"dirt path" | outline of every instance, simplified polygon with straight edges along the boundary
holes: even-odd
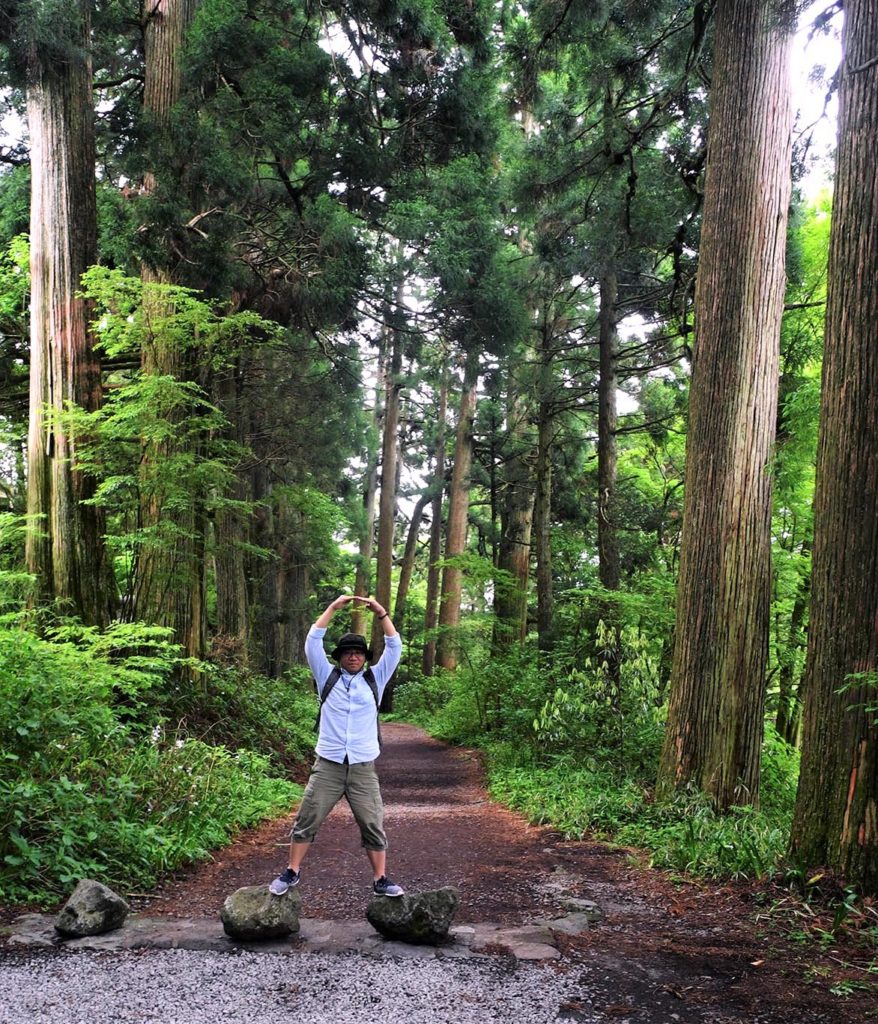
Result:
[[[610,1019],[666,1024],[707,1021],[729,1024],[847,1024],[878,1019],[878,996],[856,988],[848,997],[829,992],[845,951],[795,945],[755,924],[751,889],[745,886],[704,886],[674,882],[662,873],[645,869],[629,852],[590,842],[566,841],[549,829],[531,826],[519,816],[489,801],[476,754],[445,746],[409,725],[389,724],[384,727],[384,751],[379,763],[390,844],[389,873],[411,891],[451,884],[461,889],[458,923],[493,922],[513,925],[564,911],[559,900],[570,895],[595,900],[605,913],[603,922],[586,935],[570,939],[564,947],[564,969],[578,969],[602,992],[600,1010]],[[150,916],[214,916],[228,893],[238,887],[268,881],[283,866],[293,814],[246,833],[208,864],[177,874],[148,898],[133,901],[137,909]],[[361,916],[369,885],[368,864],[358,844],[358,833],[346,804],[339,805],[324,826],[303,867],[302,895],[306,916],[346,920]],[[584,1019],[585,1008],[571,1004],[564,1013],[570,1020]]]
[[[569,937],[555,933],[563,957],[545,969],[572,972],[582,994],[559,1008],[559,1019],[658,1024],[862,1024],[878,1020],[874,966],[863,946],[795,942],[789,924],[801,932],[801,923],[790,917],[785,932],[770,911],[774,895],[763,885],[697,885],[647,868],[632,851],[616,850],[597,842],[567,841],[550,829],[536,827],[488,799],[477,754],[444,746],[409,725],[388,724],[380,767],[390,843],[389,873],[411,891],[453,884],[462,894],[456,924],[492,923],[513,926],[565,913],[564,899],[575,897],[595,901],[604,913],[601,922],[586,933]],[[284,864],[292,814],[243,834],[210,862],[176,873],[150,894],[125,894],[142,917],[215,918],[227,894],[240,886],[268,882]],[[326,823],[302,868],[303,916],[339,922],[361,922],[369,893],[370,874],[349,809],[342,803]],[[511,973],[517,971],[515,960],[498,947],[495,952]],[[28,908],[0,907],[0,922]],[[786,890],[776,890],[778,902],[788,902]],[[0,957],[17,955],[0,944]]]
[[[411,891],[454,885],[461,893],[460,921],[518,923],[548,911],[564,912],[545,882],[559,864],[559,852],[549,831],[528,825],[521,817],[491,802],[483,788],[481,769],[473,752],[448,748],[410,725],[383,724],[384,751],[378,763],[385,806],[385,828],[389,839],[388,874]],[[178,874],[148,899],[137,904],[150,914],[217,915],[226,895],[240,886],[267,882],[286,866],[286,854],[293,814],[244,834],[234,845],[218,852],[214,862]],[[302,868],[301,891],[308,917],[339,919],[359,912],[371,883],[371,870],[359,844],[359,834],[347,804],[342,800],[324,824]]]

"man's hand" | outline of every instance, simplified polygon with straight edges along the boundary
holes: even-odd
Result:
[[[343,608],[354,599],[353,595],[340,595],[328,605],[318,618],[314,624],[315,627],[325,629],[327,628],[335,612]]]
[[[386,609],[373,598],[360,596],[355,596],[351,599],[365,603],[373,613],[379,616],[383,616],[387,614]]]

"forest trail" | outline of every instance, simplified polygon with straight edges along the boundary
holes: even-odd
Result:
[[[557,834],[528,824],[522,817],[492,802],[486,793],[477,753],[441,744],[413,726],[388,722],[382,725],[383,749],[378,765],[385,807],[385,828],[389,840],[388,874],[411,892],[453,884],[461,891],[459,921],[519,924],[534,916],[565,912],[552,878],[563,868],[562,847],[586,848],[587,844],[562,844]],[[189,916],[218,914],[225,897],[237,887],[270,881],[286,864],[286,851],[294,813],[242,834],[234,844],[216,852],[213,862],[179,872],[138,908],[152,914]],[[302,867],[303,912],[307,917],[337,919],[361,915],[370,890],[371,871],[360,845],[358,830],[346,802],[342,800],[324,824]],[[591,853],[617,861],[620,856],[594,845]]]
[[[513,925],[566,912],[561,901],[570,896],[594,900],[604,913],[602,922],[580,937],[561,937],[562,965],[582,969],[592,992],[598,990],[606,1018],[649,1024],[710,1021],[725,1024],[843,1024],[863,1020],[862,999],[843,1000],[807,983],[807,972],[819,953],[761,935],[752,920],[751,892],[746,886],[682,883],[643,866],[627,852],[594,842],[568,840],[490,801],[477,753],[444,745],[410,725],[386,723],[380,769],[389,843],[388,873],[411,892],[450,884],[460,888],[459,924],[494,922]],[[217,851],[212,862],[175,874],[147,898],[131,901],[143,916],[216,916],[226,896],[237,887],[269,881],[284,865],[293,813],[242,834],[230,847]],[[350,811],[343,801],[328,818],[302,868],[303,915],[312,918],[361,921],[369,894],[370,873]],[[564,1016],[589,1021],[572,1003]]]

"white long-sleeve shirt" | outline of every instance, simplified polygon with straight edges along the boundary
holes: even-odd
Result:
[[[346,759],[352,764],[375,760],[380,754],[377,729],[377,711],[373,694],[361,671],[352,676],[342,669],[341,675],[322,708],[316,754],[327,759],[342,764]],[[325,653],[323,642],[326,630],[312,626],[306,639],[305,654],[321,695],[325,684],[334,667]],[[398,633],[386,637],[383,655],[372,668],[380,699],[401,658],[402,643]]]

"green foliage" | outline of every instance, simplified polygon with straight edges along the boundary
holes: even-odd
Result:
[[[142,720],[159,722],[164,731],[172,722],[174,729],[232,750],[247,749],[258,751],[268,760],[274,771],[282,772],[306,761],[312,752],[315,741],[314,724],[317,706],[314,684],[309,671],[301,666],[294,667],[277,680],[235,668],[207,665],[202,667],[197,686],[180,686],[172,679],[145,696],[141,716]]]
[[[125,628],[104,638],[89,630],[61,629],[64,641],[47,642],[17,628],[0,632],[0,897],[17,902],[51,901],[86,874],[124,889],[152,884],[159,873],[206,854],[238,829],[289,806],[299,788],[271,776],[267,759],[242,749],[235,753],[156,725],[150,732],[131,723],[128,704],[118,700],[132,693],[148,694],[171,661],[169,651],[147,660],[129,653],[113,660],[119,645],[144,640]]]
[[[15,448],[22,445],[28,417],[29,306],[29,245],[25,235],[16,235],[0,251],[0,395],[2,399],[2,412],[0,418],[0,472],[5,507],[12,509],[17,505],[16,488],[13,484],[16,476],[22,476],[23,466],[15,466],[10,457]],[[19,479],[18,490],[23,485]]]
[[[0,513],[0,617],[15,616],[22,610],[33,591],[34,577],[21,569],[24,563],[24,547],[28,529],[27,518],[9,513]]]
[[[92,475],[98,484],[92,502],[106,511],[112,525],[106,542],[113,555],[126,607],[132,610],[139,563],[153,551],[173,551],[177,542],[194,540],[191,534],[196,517],[213,517],[221,510],[242,516],[253,513],[251,504],[230,498],[236,482],[235,470],[246,451],[228,437],[230,423],[197,382],[172,375],[144,372],[137,368],[117,375],[102,407],[90,414],[78,408],[68,410],[69,429],[78,436],[78,466]],[[252,313],[224,316],[189,289],[163,285],[144,286],[139,279],[125,277],[121,271],[94,267],[83,277],[87,293],[96,303],[97,347],[110,358],[139,359],[140,352],[154,347],[174,352],[177,359],[198,357],[203,375],[223,367],[256,338],[265,345],[279,342],[281,329]],[[144,524],[142,511],[151,508],[150,522]]]
[[[4,248],[18,236],[24,236],[29,231],[30,165],[26,165],[0,171],[0,243]]]
[[[487,754],[491,795],[526,814],[533,821],[551,825],[576,838],[588,833],[647,849],[655,865],[697,875],[724,877],[762,877],[775,873],[786,850],[798,772],[798,753],[768,728],[763,750],[762,808],[738,808],[721,816],[704,796],[685,793],[669,804],[654,804],[653,794],[665,712],[660,672],[664,643],[633,626],[623,627],[618,639],[614,630],[599,622],[593,643],[595,654],[583,656],[576,645],[559,644],[551,660],[539,660],[534,652],[515,648],[498,657],[484,657],[451,673],[413,679],[397,690],[395,709],[399,716],[418,723],[441,738],[480,746]]]
[[[660,674],[661,647],[633,627],[625,627],[619,632],[599,621],[595,640],[596,657],[587,657],[574,667],[542,707],[533,722],[537,745],[543,750],[594,763],[615,762],[620,770],[636,775],[650,771],[657,760],[661,745],[664,715]]]
[[[584,766],[581,759],[565,753],[547,766],[521,762],[520,753],[492,762],[489,775],[492,794],[525,814],[532,820],[559,828],[567,835],[578,838],[588,833],[647,850],[654,866],[706,877],[762,878],[779,872],[787,847],[798,766],[795,754],[769,737],[764,749],[766,784],[762,807],[733,808],[726,816],[718,813],[708,799],[698,794],[682,794],[666,805],[652,802],[652,783],[628,774],[621,778],[611,765],[593,759]]]

